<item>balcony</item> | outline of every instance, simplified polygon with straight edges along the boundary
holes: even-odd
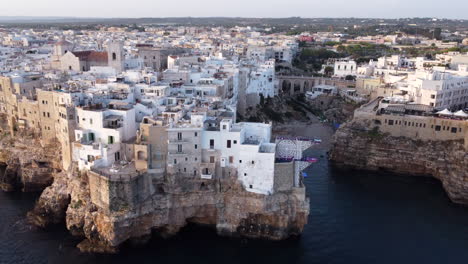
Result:
[[[104,128],[117,129],[123,127],[123,119],[121,116],[117,115],[111,115],[104,118]]]
[[[201,174],[201,179],[212,179],[212,175],[210,174]]]
[[[189,143],[191,142],[187,139],[182,139],[175,138],[171,139],[168,139],[168,142],[171,143]]]
[[[168,151],[169,155],[183,155],[187,154],[187,153],[183,151],[174,150],[170,150]]]

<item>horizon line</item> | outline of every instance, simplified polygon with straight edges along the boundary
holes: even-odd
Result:
[[[4,18],[19,19],[29,18],[40,19],[167,19],[190,18],[196,19],[205,18],[215,18],[238,19],[286,19],[290,18],[307,19],[381,19],[388,20],[411,19],[427,19],[450,20],[468,20],[468,18],[450,18],[442,17],[426,16],[404,17],[359,17],[347,16],[335,17],[331,16],[315,17],[288,16],[280,17],[266,17],[232,16],[169,16],[165,17],[161,16],[153,16],[129,17],[119,16],[115,17],[79,16],[46,16],[24,15],[0,15],[0,19]]]

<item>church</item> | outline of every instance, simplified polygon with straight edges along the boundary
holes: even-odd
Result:
[[[107,67],[112,67],[119,73],[124,70],[124,63],[125,57],[122,43],[118,41],[109,41],[107,44],[107,51],[98,51],[92,50],[80,51],[76,51],[74,44],[64,39],[63,39],[54,45],[54,53],[52,56],[51,68],[63,71],[85,72],[96,66]]]

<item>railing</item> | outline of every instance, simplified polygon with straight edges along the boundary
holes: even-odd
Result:
[[[115,129],[117,129],[123,127],[123,125],[121,124],[108,124],[104,126],[104,128]]]
[[[186,139],[169,139],[169,141],[168,139],[169,143],[186,143],[190,142]]]
[[[201,178],[204,179],[212,179],[212,175],[210,174],[201,174]]]

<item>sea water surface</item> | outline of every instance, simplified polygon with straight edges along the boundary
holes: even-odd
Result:
[[[325,151],[317,150],[312,153],[321,160],[308,169],[308,176],[305,181],[311,202],[311,212],[308,223],[301,238],[278,242],[258,241],[218,237],[212,229],[193,227],[186,228],[180,235],[168,240],[154,239],[149,243],[141,247],[125,246],[118,255],[104,255],[82,254],[74,247],[79,241],[69,235],[64,226],[60,225],[48,230],[39,230],[28,225],[25,220],[26,213],[33,207],[37,194],[6,193],[0,192],[0,263],[100,263],[217,263],[373,263],[468,263],[468,208],[456,205],[450,202],[438,181],[428,178],[388,175],[358,171],[339,171],[331,168],[325,157]]]

